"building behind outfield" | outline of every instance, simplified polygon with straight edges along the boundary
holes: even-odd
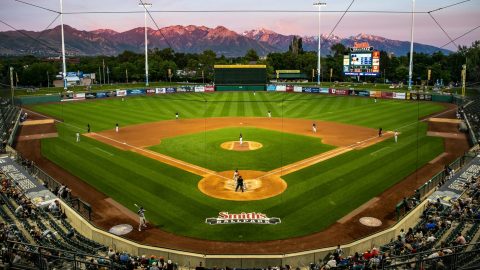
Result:
[[[214,80],[216,91],[260,91],[265,90],[267,82],[267,74],[266,65],[214,65]]]

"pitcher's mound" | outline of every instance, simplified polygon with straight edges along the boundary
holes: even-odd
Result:
[[[273,197],[282,193],[287,189],[287,183],[277,175],[268,175],[264,172],[256,171],[240,170],[239,172],[244,180],[244,193],[239,189],[235,192],[236,183],[233,179],[233,171],[220,172],[215,175],[209,175],[204,178],[197,184],[200,191],[209,196],[220,199],[239,201],[259,200]]]
[[[261,143],[252,141],[243,141],[243,143],[241,145],[239,141],[227,141],[229,142],[225,142],[220,145],[223,149],[237,151],[247,151],[256,150],[262,147],[264,146]]]

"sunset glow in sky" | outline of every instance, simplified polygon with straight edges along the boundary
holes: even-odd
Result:
[[[318,30],[318,12],[261,13],[222,13],[200,12],[196,13],[178,12],[152,13],[159,27],[174,25],[203,25],[210,27],[222,25],[237,32],[254,29],[266,28],[282,34],[316,35]],[[316,11],[312,1],[298,0],[244,0],[240,1],[226,0],[177,0],[173,1],[159,0],[149,0],[154,6],[150,9],[155,11],[230,10],[274,10],[297,11]],[[354,13],[347,13],[333,34],[344,37],[364,33],[377,35],[392,39],[410,40],[410,14]],[[10,0],[1,0],[0,19],[17,28],[37,31],[45,29],[58,14]],[[102,28],[107,28],[119,31],[125,31],[135,27],[143,26],[143,13],[137,14],[64,14],[64,23],[81,30],[92,30]],[[480,25],[480,0],[472,0],[468,2],[432,13],[432,14],[453,39]],[[109,11],[143,11],[138,5],[139,0],[86,0],[78,1],[64,0],[64,12]],[[450,41],[428,14],[415,14],[415,42],[441,46]],[[349,11],[411,11],[412,0],[356,0]],[[352,0],[324,0],[328,4],[321,9],[327,12],[321,14],[322,23],[321,27],[322,33],[329,34],[344,11]],[[416,0],[416,11],[423,12],[460,2],[460,0]],[[480,40],[480,28],[457,40],[457,44],[469,45],[475,40]],[[59,10],[59,0],[24,0],[53,10]],[[12,30],[4,25],[0,25],[0,31]],[[148,23],[150,27],[156,28],[151,19]],[[456,46],[450,45],[446,49],[454,50]],[[58,25],[61,21],[57,19],[52,26]]]

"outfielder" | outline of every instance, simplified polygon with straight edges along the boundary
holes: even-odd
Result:
[[[316,133],[317,132],[316,123],[313,123],[312,125],[312,129],[313,133]]]
[[[76,136],[76,142],[80,142],[80,135],[77,131]]]
[[[398,137],[398,133],[395,129],[394,133],[394,137],[395,143],[397,143]]]
[[[137,213],[139,217],[139,224],[138,231],[141,231],[142,226],[143,227],[147,227],[146,224],[145,214],[144,214],[146,210],[141,206],[140,206],[138,211],[137,212]],[[138,207],[136,204],[135,205]]]
[[[243,143],[243,137],[241,132],[239,136],[239,142],[241,146]]]
[[[119,131],[119,125],[120,124],[116,123],[115,130],[118,134]]]

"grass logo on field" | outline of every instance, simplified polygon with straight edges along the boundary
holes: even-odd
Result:
[[[207,218],[205,222],[210,225],[225,224],[243,224],[247,223],[252,224],[266,224],[273,225],[281,223],[280,218],[273,217],[271,218],[266,215],[267,214],[253,212],[247,213],[243,212],[238,214],[233,214],[226,212],[219,212],[218,217],[214,218]]]

